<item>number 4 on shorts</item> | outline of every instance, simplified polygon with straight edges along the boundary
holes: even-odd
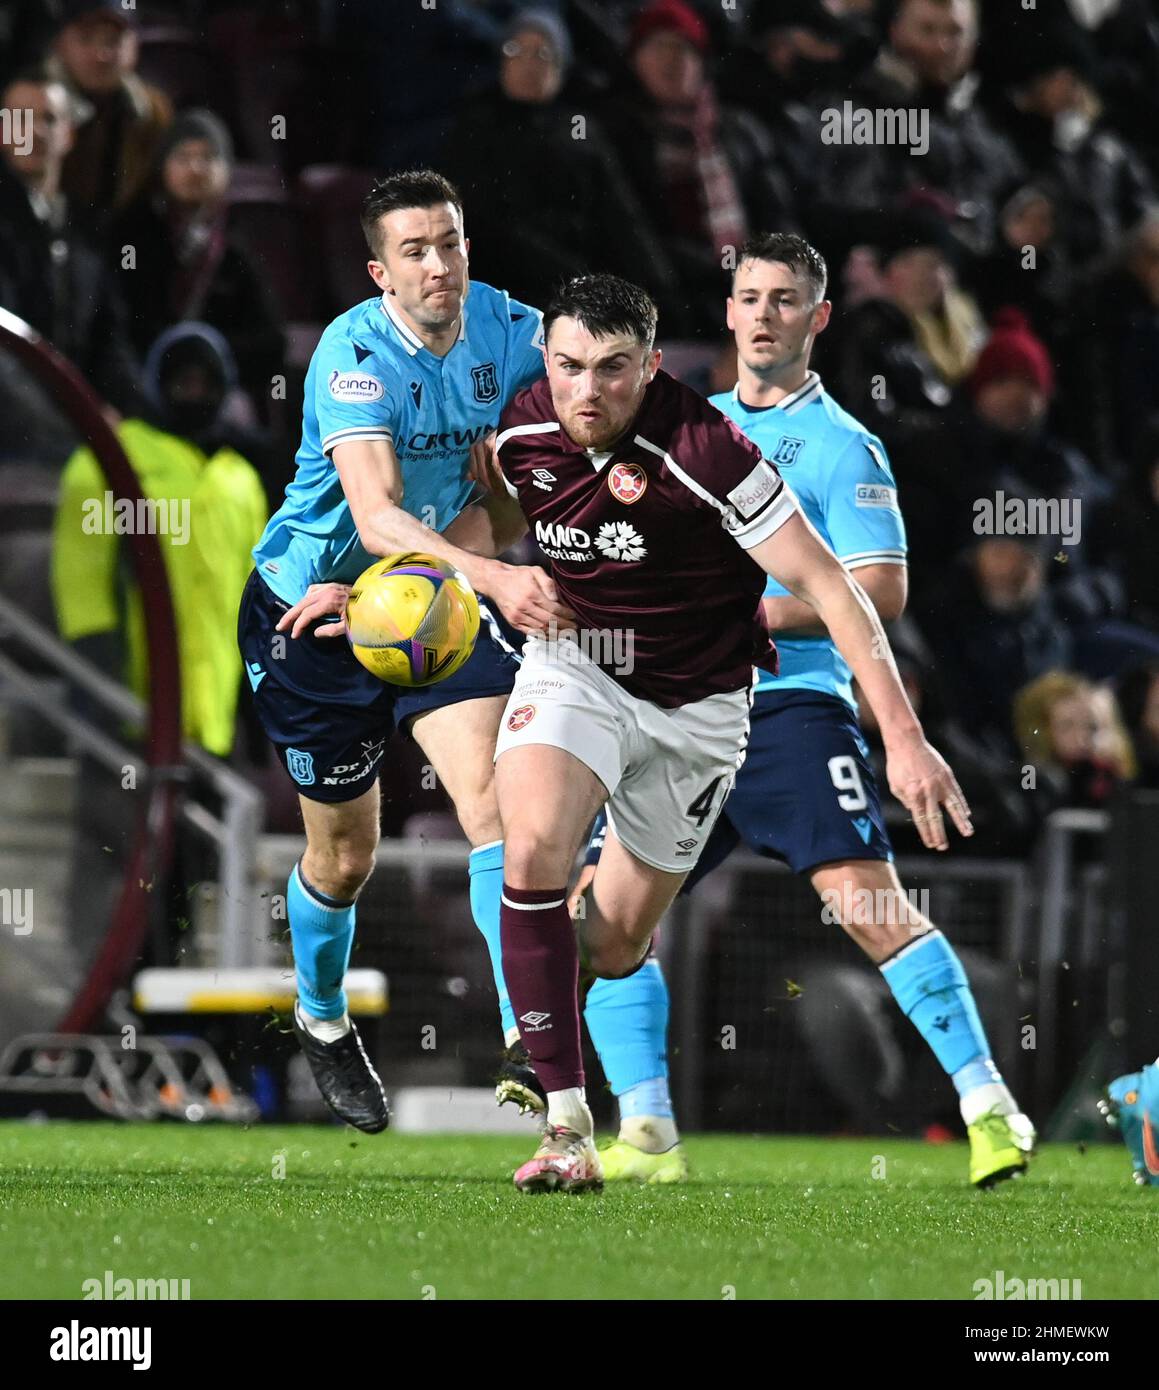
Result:
[[[696,824],[698,829],[702,827],[705,820],[711,814],[716,790],[723,778],[723,774],[716,777],[692,802],[687,808],[686,815],[696,818]]]

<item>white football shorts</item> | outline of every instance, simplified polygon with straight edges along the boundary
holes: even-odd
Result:
[[[630,694],[594,662],[573,640],[527,637],[521,666],[504,713],[496,748],[496,760],[508,749],[539,744],[562,748],[590,768],[610,794],[606,806],[611,827],[623,846],[644,863],[666,872],[683,873],[694,867],[744,760],[749,731],[752,688],[712,696],[669,710]]]

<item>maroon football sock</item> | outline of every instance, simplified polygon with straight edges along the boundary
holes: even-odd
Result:
[[[578,951],[574,926],[568,913],[566,887],[555,890],[522,890],[503,885],[501,908],[501,936],[503,973],[523,1041],[545,1090],[555,1091],[584,1086],[577,991]]]

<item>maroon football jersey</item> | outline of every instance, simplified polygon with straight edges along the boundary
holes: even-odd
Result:
[[[750,685],[754,663],[773,669],[776,658],[760,603],[767,575],[745,552],[766,539],[795,512],[795,499],[757,447],[708,401],[661,370],[647,388],[636,420],[609,453],[594,453],[575,443],[558,423],[546,377],[517,395],[502,415],[497,442],[498,459],[512,495],[517,497],[564,601],[579,615],[582,630],[627,634],[631,661],[602,660],[598,641],[586,650],[628,692],[667,709]]]

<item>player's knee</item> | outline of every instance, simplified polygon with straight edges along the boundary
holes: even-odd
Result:
[[[511,887],[529,890],[555,888],[567,882],[573,851],[549,831],[532,831],[516,827],[508,829],[504,837],[504,879]]]
[[[914,938],[909,927],[898,923],[870,923],[850,921],[842,923],[842,927],[859,948],[875,961],[882,960],[910,942]]]
[[[502,839],[503,835],[493,783],[489,783],[485,788],[481,788],[457,799],[455,809],[464,834],[473,846],[485,845]]]
[[[341,901],[353,900],[370,877],[375,863],[375,842],[343,840],[317,847],[311,846],[303,862],[303,867],[311,883],[322,892]]]
[[[585,965],[593,974],[602,979],[622,979],[633,974],[639,969],[647,955],[648,947],[644,946],[643,953],[636,943],[620,940],[609,940],[585,947]]]

